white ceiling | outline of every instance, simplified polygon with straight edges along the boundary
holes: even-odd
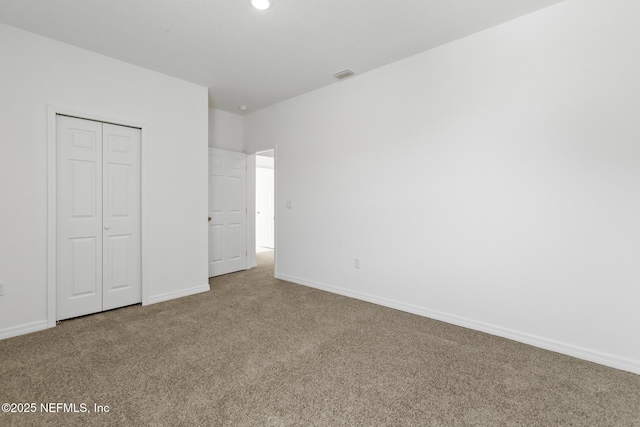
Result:
[[[211,106],[236,113],[238,105],[247,104],[250,112],[335,82],[331,75],[349,67],[358,74],[479,31],[561,1],[555,0],[277,0],[269,10],[259,11],[250,7],[249,0],[0,0],[0,22],[208,87]]]

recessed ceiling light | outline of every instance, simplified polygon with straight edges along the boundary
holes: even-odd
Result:
[[[250,2],[253,7],[259,10],[265,10],[272,6],[272,0],[251,0]]]
[[[239,105],[238,108],[240,111],[246,111],[248,110],[248,106],[246,105]]]

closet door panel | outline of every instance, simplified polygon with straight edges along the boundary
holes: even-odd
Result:
[[[96,312],[102,310],[102,135],[102,123],[63,116],[58,116],[56,123],[57,176],[56,185],[57,202],[56,213],[57,224],[56,231],[57,249],[56,253],[57,287],[56,297],[57,301],[56,320],[80,316]]]
[[[141,150],[141,131],[137,129],[104,123],[103,128],[103,230],[104,254],[103,311],[114,308],[141,302],[141,245],[140,216],[141,184],[140,180]]]

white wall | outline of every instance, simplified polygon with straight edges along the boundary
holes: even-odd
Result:
[[[216,109],[209,109],[209,146],[211,147],[240,152],[244,152],[243,141],[243,116]]]
[[[0,297],[0,338],[40,329],[46,326],[47,310],[47,106],[51,105],[123,121],[143,123],[149,149],[146,159],[148,192],[145,196],[149,215],[142,232],[147,231],[148,252],[144,255],[148,261],[149,301],[154,302],[208,289],[207,258],[207,89],[10,27],[0,24],[0,185],[0,281],[6,281],[5,295]]]
[[[278,277],[429,316],[640,373],[640,119],[640,57],[638,53],[640,3],[634,0],[569,0],[533,14],[248,115],[245,130],[247,153],[278,146],[277,213]],[[361,259],[361,269],[354,269],[354,257]],[[293,210],[284,208],[287,200],[293,201]]]

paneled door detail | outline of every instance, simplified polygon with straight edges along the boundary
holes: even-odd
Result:
[[[84,315],[102,310],[102,123],[61,116],[57,116],[57,320]]]
[[[209,148],[209,215],[210,219],[209,224],[209,276],[211,277],[246,269],[246,154],[225,150]]]
[[[56,213],[57,220],[56,253],[56,320],[70,318],[141,302],[140,245],[140,130],[88,120],[58,115],[56,121],[57,126],[56,143],[57,156]]]
[[[141,191],[140,174],[140,129],[113,125],[104,123],[103,128],[103,197],[104,201],[103,212],[103,310],[134,304],[141,301],[141,255],[140,210]]]

